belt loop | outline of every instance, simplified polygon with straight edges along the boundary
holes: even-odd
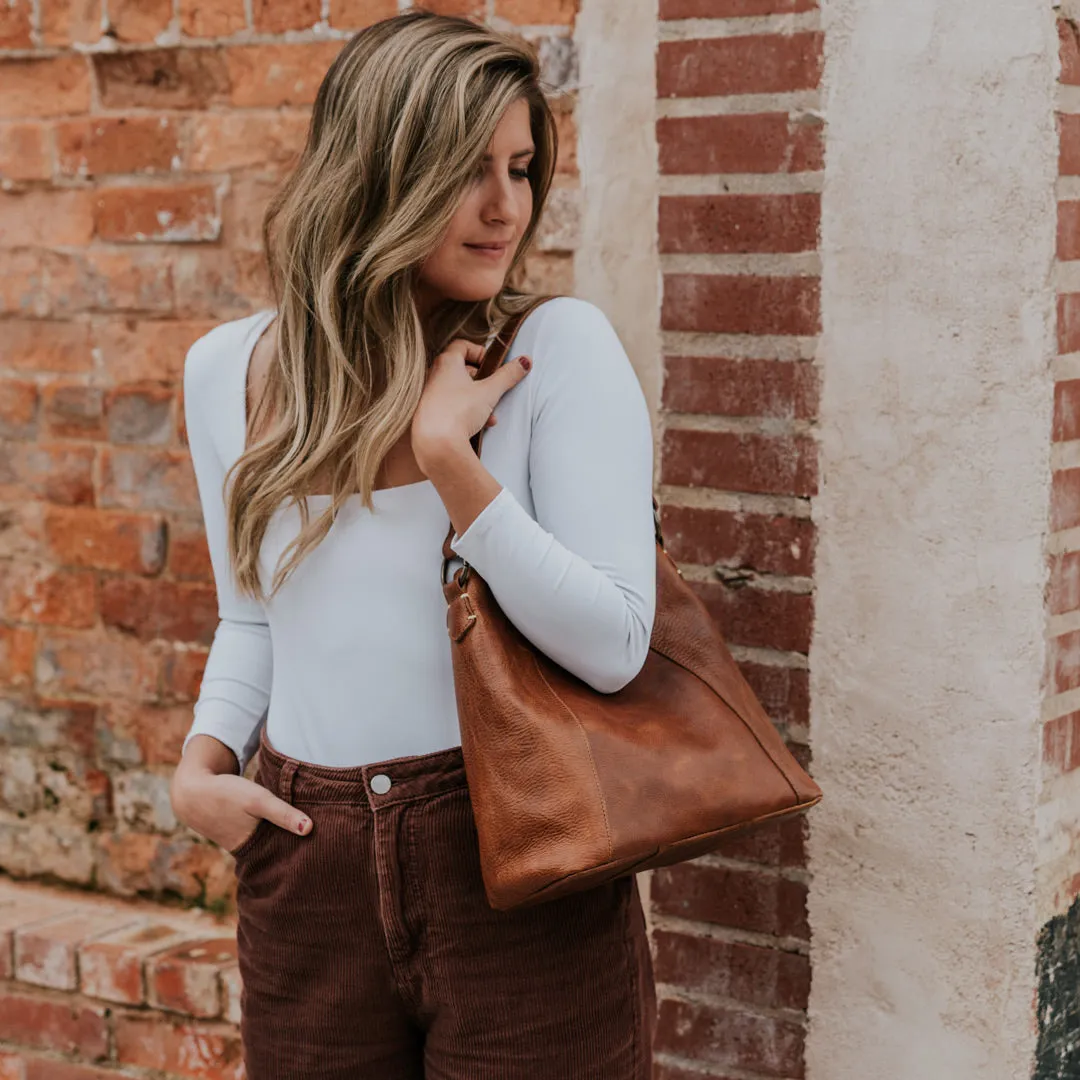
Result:
[[[290,758],[286,760],[282,766],[279,776],[278,785],[278,796],[286,802],[292,803],[293,799],[293,781],[297,768],[298,762]]]

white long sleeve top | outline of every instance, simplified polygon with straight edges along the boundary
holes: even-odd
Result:
[[[233,750],[243,771],[256,748],[262,723],[272,746],[300,760],[342,768],[459,746],[460,736],[441,574],[442,544],[451,523],[437,490],[429,480],[374,491],[372,512],[350,495],[324,539],[310,551],[276,595],[263,603],[236,591],[226,547],[224,473],[244,449],[247,369],[255,342],[275,314],[272,308],[218,325],[191,346],[183,369],[186,425],[218,598],[219,616],[184,750],[196,734],[212,735]],[[647,656],[655,608],[655,547],[652,511],[653,443],[647,404],[629,359],[605,314],[590,302],[563,296],[540,305],[525,320],[507,357],[531,356],[532,371],[500,399],[482,445],[481,460],[503,487],[450,547],[483,577],[506,615],[537,648],[600,692],[614,692],[638,674]],[[267,591],[280,553],[299,529],[299,508],[283,505],[274,514],[260,550],[260,576]],[[313,514],[330,504],[329,494],[307,495]]]

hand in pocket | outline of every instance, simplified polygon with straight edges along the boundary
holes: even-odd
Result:
[[[231,853],[241,847],[254,833],[261,819],[299,835],[309,835],[313,823],[304,813],[257,783],[236,774],[218,774],[202,768],[178,769],[174,777],[171,793],[174,812],[181,822]]]

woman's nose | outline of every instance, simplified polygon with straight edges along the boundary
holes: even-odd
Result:
[[[495,220],[507,223],[515,223],[517,216],[517,208],[509,178],[501,179],[495,178],[492,182],[492,189],[486,202],[486,212],[489,220]]]

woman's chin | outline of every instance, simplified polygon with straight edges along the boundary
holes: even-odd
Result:
[[[483,276],[469,275],[467,280],[463,274],[453,281],[430,286],[428,292],[429,302],[435,306],[446,302],[471,303],[488,301],[505,287],[505,274],[492,274]]]
[[[463,276],[455,281],[452,287],[447,288],[447,294],[449,298],[461,302],[474,302],[487,300],[494,296],[505,286],[505,274],[470,275],[467,279]]]

